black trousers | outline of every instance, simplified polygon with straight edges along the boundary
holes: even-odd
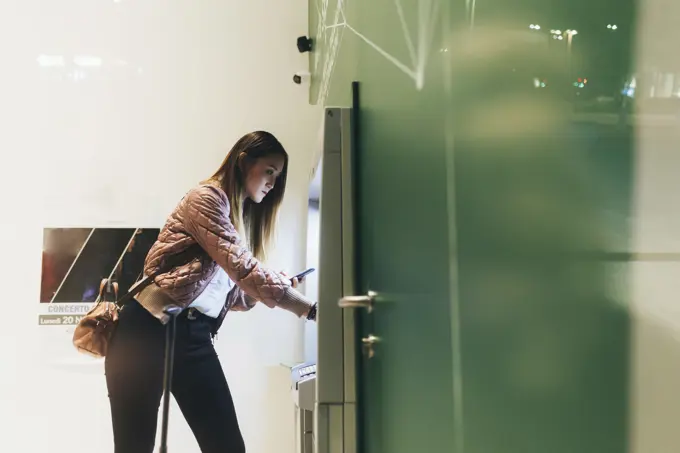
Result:
[[[158,415],[162,394],[164,363],[165,327],[138,303],[133,300],[123,308],[105,362],[106,378],[111,408],[116,453],[152,453],[156,436]],[[177,335],[175,347],[174,371],[171,390],[203,453],[244,453],[245,448],[230,392],[222,369],[212,343],[211,330],[213,319],[195,312],[198,318],[191,320],[185,312],[177,318]]]

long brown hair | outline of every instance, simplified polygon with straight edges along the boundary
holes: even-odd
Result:
[[[209,178],[208,182],[218,185],[225,191],[231,205],[230,219],[238,231],[245,235],[249,248],[257,259],[264,260],[268,248],[273,242],[278,211],[284,196],[286,184],[288,165],[288,155],[282,145],[271,133],[263,131],[255,131],[245,135],[236,142],[216,172]],[[273,187],[260,203],[255,203],[245,195],[245,186],[247,173],[259,158],[267,157],[272,155],[278,155],[284,158],[283,168]]]

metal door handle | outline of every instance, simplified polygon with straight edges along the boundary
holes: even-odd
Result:
[[[367,295],[353,296],[347,296],[340,299],[339,298],[338,305],[341,308],[365,308],[369,314],[372,312],[374,306],[375,300],[377,294],[372,291],[368,291]]]

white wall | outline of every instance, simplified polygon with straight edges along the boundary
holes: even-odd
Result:
[[[101,363],[86,360],[71,348],[69,332],[60,327],[39,327],[37,320],[43,226],[159,226],[185,191],[216,168],[233,142],[244,133],[261,128],[276,133],[291,155],[290,181],[280,225],[280,242],[271,264],[292,273],[304,267],[308,177],[318,133],[319,111],[307,105],[307,89],[291,83],[293,73],[307,67],[307,57],[296,52],[295,38],[307,32],[307,1],[243,0],[239,1],[83,0],[9,0],[0,15],[0,147],[3,159],[0,169],[2,205],[0,227],[0,277],[5,321],[0,333],[0,450],[22,452],[112,452],[108,402]],[[302,360],[303,324],[285,311],[258,308],[248,313],[229,314],[216,346],[230,383],[249,453],[292,452],[293,423],[288,374],[278,363]],[[188,428],[174,405],[170,435],[173,451],[199,451]]]

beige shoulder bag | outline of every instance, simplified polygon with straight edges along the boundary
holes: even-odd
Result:
[[[80,321],[74,330],[73,343],[78,351],[98,358],[105,357],[107,353],[110,340],[118,320],[119,312],[123,306],[148,286],[153,283],[156,277],[171,270],[176,267],[187,263],[201,254],[203,249],[197,243],[184,251],[175,255],[168,257],[154,274],[143,278],[133,285],[128,292],[118,299],[118,283],[103,279],[100,285],[99,299],[95,305]]]

